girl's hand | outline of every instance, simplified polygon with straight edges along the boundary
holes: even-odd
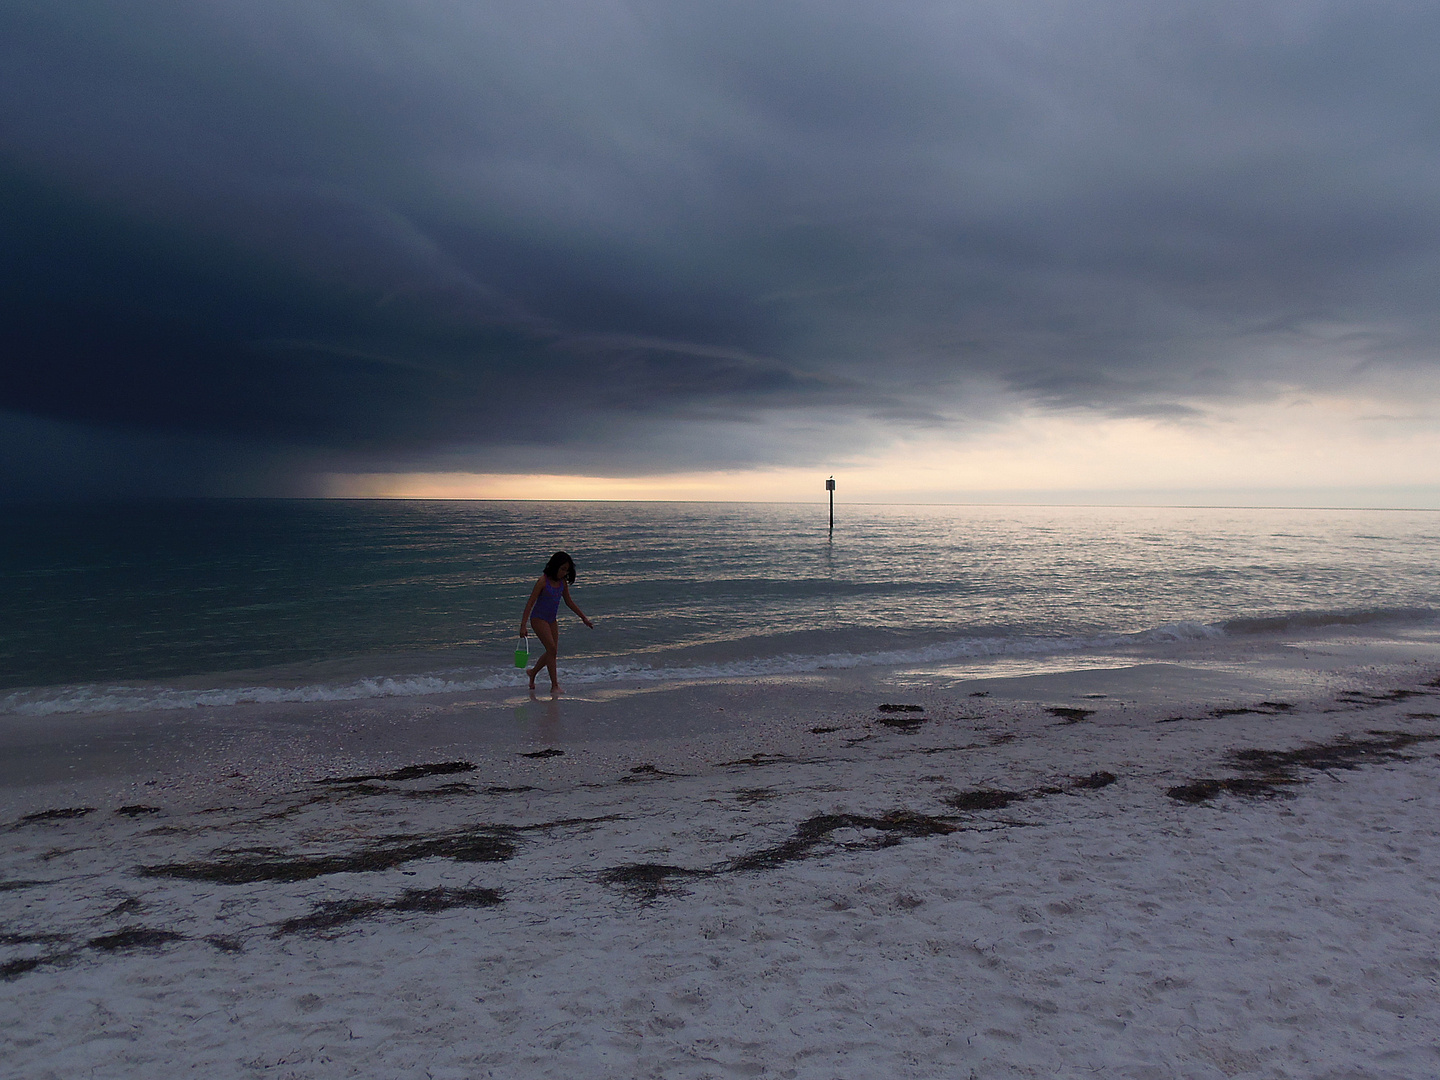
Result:
[[[527,631],[527,624],[528,620],[522,620],[519,631],[519,636],[523,638],[528,636]]]
[[[589,628],[593,629],[594,625],[592,621],[587,617],[582,617],[583,623]]]

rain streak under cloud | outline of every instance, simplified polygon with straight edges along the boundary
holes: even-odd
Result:
[[[1439,7],[1406,3],[529,3],[12,3],[0,10],[0,327],[0,492],[304,492],[326,474],[558,474],[625,478],[811,468],[972,454],[970,468],[1031,457],[1030,489],[1087,486],[1055,456],[1092,434],[1112,462],[1168,445],[1172,463],[1234,431],[1344,421],[1348,447],[1377,447],[1376,469],[1434,436],[1440,387]],[[1264,483],[1284,485],[1288,460],[1247,454]],[[1158,489],[1201,481],[1166,464],[1140,478]]]

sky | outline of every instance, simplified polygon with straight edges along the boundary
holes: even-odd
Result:
[[[837,477],[837,497],[861,501],[1132,501],[1440,507],[1440,4],[1427,3],[1113,0],[630,2],[6,0],[0,25],[0,496],[304,495],[541,498],[825,499],[824,478]]]

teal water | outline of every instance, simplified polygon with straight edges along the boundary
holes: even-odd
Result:
[[[593,633],[562,615],[562,659],[568,678],[594,682],[768,673],[895,662],[897,658],[1029,655],[1136,640],[1278,633],[1309,625],[1433,622],[1440,609],[1440,514],[1419,512],[1111,508],[842,506],[832,536],[823,505],[334,501],[206,501],[94,507],[10,507],[0,543],[0,688],[0,709],[77,709],[112,684],[131,684],[130,696],[196,694],[254,683],[294,696],[426,693],[438,685],[500,686],[518,678],[508,664],[524,599],[550,552],[563,546],[579,566],[573,595],[598,625]]]

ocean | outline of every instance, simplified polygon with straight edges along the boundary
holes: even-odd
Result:
[[[0,542],[0,715],[39,715],[216,706],[242,702],[347,700],[524,687],[512,660],[522,606],[548,555],[563,547],[579,569],[572,595],[597,624],[592,632],[562,608],[561,680],[592,687],[967,661],[1014,665],[1150,642],[1270,637],[1335,626],[1353,633],[1436,628],[1440,605],[1440,514],[1419,511],[840,505],[832,534],[824,504],[586,503],[234,500],[95,506],[10,506]]]

